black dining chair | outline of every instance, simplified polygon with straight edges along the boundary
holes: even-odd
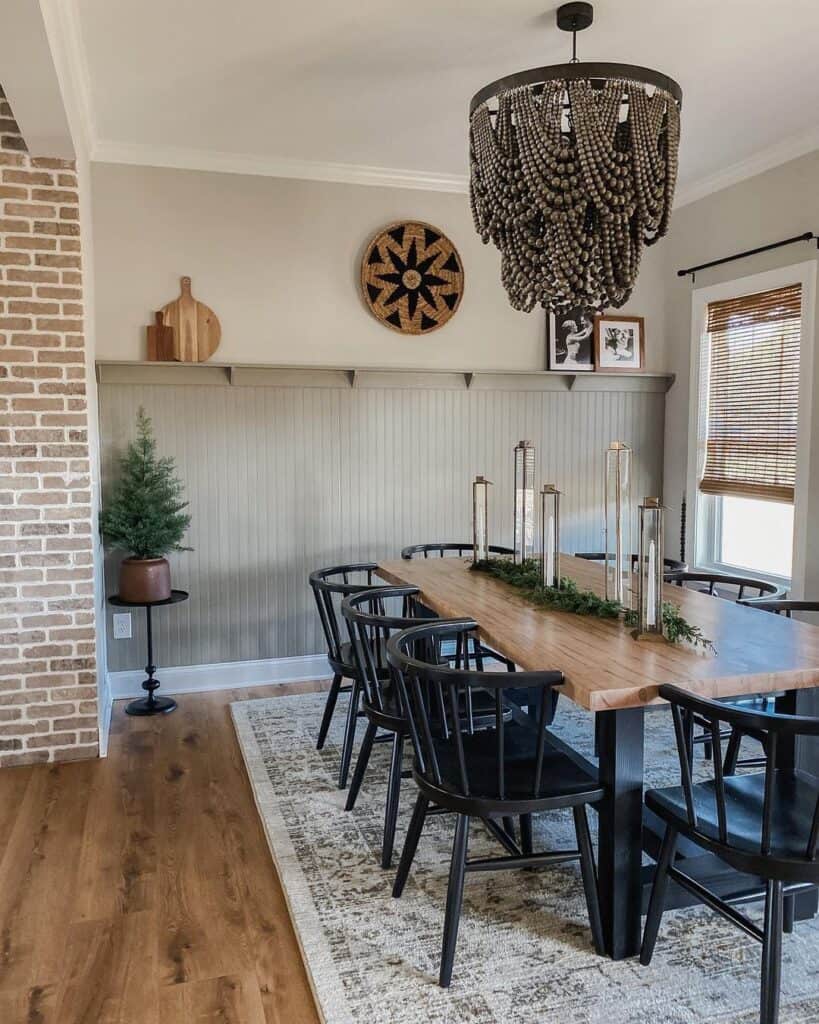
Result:
[[[403,586],[362,592],[345,598],[340,606],[349,630],[355,659],[363,681],[364,693],[362,708],[368,723],[359,752],[348,793],[345,810],[354,808],[375,742],[392,741],[392,750],[387,789],[381,863],[385,869],[391,866],[402,776],[403,755],[407,730],[406,713],[397,687],[388,668],[386,658],[386,641],[395,633],[436,617],[418,601],[419,587]],[[494,709],[486,694],[468,692],[461,714],[470,718],[473,728],[494,727]],[[448,634],[445,641],[425,644],[426,658],[446,664],[451,660],[458,667],[466,667],[466,647],[457,639],[449,660],[446,649],[451,638]]]
[[[794,612],[819,612],[819,600],[772,599],[766,598],[749,598],[738,601],[739,604],[791,618]]]
[[[563,683],[562,673],[550,671],[509,674],[453,668],[420,659],[418,647],[454,633],[465,642],[478,626],[471,620],[440,621],[412,627],[391,637],[387,644],[387,657],[403,700],[415,756],[413,776],[419,789],[392,893],[397,899],[403,892],[427,814],[446,811],[457,815],[447,895],[439,984],[447,988],[451,981],[466,873],[517,868],[532,868],[579,860],[595,950],[602,952],[603,941],[594,858],[585,809],[605,796],[595,772],[551,739],[546,727],[551,692]],[[526,853],[496,821],[510,815],[524,815],[562,808],[572,808],[578,849]],[[476,691],[489,692],[494,706],[495,728],[479,731],[460,713],[466,694]],[[504,848],[507,856],[467,859],[470,821],[478,817]],[[527,688],[527,712],[518,707],[519,687]],[[442,705],[447,710],[443,718],[433,713]]]
[[[411,545],[404,547],[401,552],[402,559],[407,560],[420,556],[424,558],[435,557],[463,557],[472,554],[474,549],[473,544],[469,543],[430,543]],[[489,545],[488,549],[490,554],[504,556],[514,556],[514,549],[496,545]]]
[[[316,745],[319,751],[323,748],[339,694],[350,693],[345,732],[342,745],[338,784],[340,790],[346,787],[355,738],[356,723],[360,708],[360,697],[363,681],[355,660],[350,642],[342,631],[338,613],[341,601],[345,596],[365,590],[383,589],[387,585],[374,583],[376,563],[356,563],[329,567],[312,572],[309,577],[327,647],[328,662],[334,675],[327,698]],[[345,679],[350,680],[349,684],[343,683]]]
[[[751,597],[772,600],[787,596],[787,590],[773,582],[748,576],[710,571],[675,570],[666,572],[664,576],[665,582],[706,593],[710,595],[738,602],[743,601],[747,591],[752,591]]]
[[[399,802],[406,728],[406,718],[398,689],[393,682],[387,665],[385,645],[389,636],[430,617],[429,613],[417,600],[419,587],[388,587],[375,592],[365,591],[345,597],[340,608],[347,624],[354,657],[364,687],[363,712],[368,721],[348,793],[345,810],[354,808],[370,758],[373,746],[379,740],[392,740],[392,749],[387,791],[381,860],[382,868],[389,868],[391,864]]]
[[[688,567],[686,563],[669,557],[664,557],[664,571],[686,571]],[[605,562],[607,555],[601,552],[575,552],[574,557],[597,562]],[[639,556],[635,554],[631,555],[632,565],[632,570],[636,571],[637,564],[639,560]]]
[[[762,600],[778,600],[786,596],[787,590],[772,582],[742,575],[720,573],[715,571],[680,571],[664,574],[665,582],[727,600],[745,604]],[[714,751],[707,723],[692,716],[686,723],[689,741],[689,757],[693,756],[694,747],[702,744],[705,760],[711,760]],[[731,698],[726,702],[752,710],[773,710],[775,695],[750,695],[742,698]],[[737,763],[742,767],[759,767],[765,764],[764,756],[748,758]],[[721,739],[731,740],[731,730],[722,733]],[[703,730],[695,734],[694,727]],[[751,598],[745,598],[750,590]]]
[[[782,931],[792,929],[794,897],[819,883],[819,778],[793,767],[793,746],[798,737],[819,737],[819,719],[750,711],[698,697],[672,685],[660,686],[659,694],[671,704],[680,768],[681,785],[646,792],[645,805],[666,823],[647,915],[640,958],[642,965],[650,964],[662,918],[669,879],[763,945],[760,1024],[777,1024],[779,1013],[782,940]],[[674,861],[678,837],[687,839],[718,857],[737,871],[765,879],[763,928],[684,871],[685,861]],[[768,756],[765,771],[726,776],[722,770],[721,737],[722,725],[763,735]],[[713,779],[696,783],[692,782],[684,720],[687,714],[707,722],[714,746]]]
[[[471,556],[474,550],[473,543],[427,543],[406,546],[401,550],[401,559],[408,560],[418,557],[429,558],[430,556],[442,558]],[[480,641],[479,637],[475,635],[470,639],[471,651],[479,670],[483,670],[484,666],[483,659],[490,659],[501,662],[510,671],[515,671],[516,667],[514,663]],[[488,545],[489,555],[508,556],[514,556],[514,550],[503,546],[495,545]]]
[[[783,599],[755,598],[746,598],[736,603],[763,611],[791,618],[794,612],[819,612],[819,601]],[[763,746],[762,756],[739,759],[741,743],[744,738],[749,737],[762,744],[764,737],[758,734],[743,732],[736,728],[732,728],[728,741],[724,766],[724,774],[733,774],[738,767],[764,767],[766,763]],[[773,711],[776,707],[776,694],[770,694],[746,699],[732,699],[731,704],[752,710]]]

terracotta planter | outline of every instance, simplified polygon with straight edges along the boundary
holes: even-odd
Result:
[[[139,559],[128,557],[121,562],[119,576],[119,596],[124,600],[135,603],[144,604],[165,600],[171,597],[171,585],[169,563],[165,558]]]

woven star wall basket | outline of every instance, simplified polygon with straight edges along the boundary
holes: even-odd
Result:
[[[418,335],[429,333],[446,324],[458,309],[464,290],[464,273],[460,255],[451,240],[438,229],[424,222],[402,221],[390,225],[378,233],[368,244],[362,261],[361,278],[364,301],[371,313],[386,326],[403,334]]]

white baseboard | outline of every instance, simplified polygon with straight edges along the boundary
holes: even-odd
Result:
[[[109,738],[113,708],[113,700],[109,691],[100,696],[99,750],[99,756],[102,758],[106,757],[108,753]]]
[[[310,655],[296,657],[162,668],[156,672],[161,685],[160,693],[165,695],[191,693],[303,681],[325,679],[333,675],[325,655]],[[107,673],[111,701],[144,696],[141,684],[145,677],[144,669]]]

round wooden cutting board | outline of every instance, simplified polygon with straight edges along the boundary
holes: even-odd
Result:
[[[207,305],[194,299],[191,292],[191,277],[181,277],[181,296],[164,306],[162,310],[163,323],[173,328],[174,336],[175,358],[180,361],[199,362],[207,360],[217,349],[221,336],[221,326],[216,314]]]
[[[426,334],[444,325],[456,312],[464,290],[464,273],[460,256],[452,242],[438,229],[422,222],[403,221],[390,225],[374,237],[367,247],[362,261],[361,278],[364,301],[375,317],[391,329],[410,335]]]

